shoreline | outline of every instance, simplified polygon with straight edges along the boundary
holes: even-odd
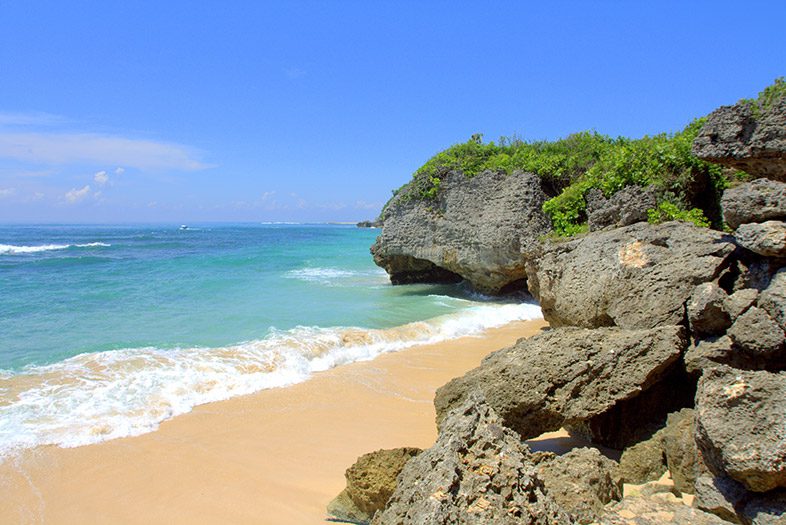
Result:
[[[344,488],[344,470],[362,454],[382,448],[406,446],[429,447],[437,437],[432,400],[436,387],[478,365],[483,356],[542,330],[546,321],[516,321],[476,336],[464,337],[383,354],[371,361],[355,362],[316,374],[306,382],[194,407],[193,411],[163,422],[156,432],[69,449],[44,446],[25,451],[0,463],[0,485],[5,496],[0,503],[0,522],[93,523],[142,523],[174,521],[194,523],[324,523],[326,504]]]

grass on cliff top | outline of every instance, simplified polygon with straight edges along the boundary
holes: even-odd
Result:
[[[545,189],[556,196],[544,203],[543,210],[551,218],[556,234],[572,235],[585,230],[587,204],[584,196],[590,188],[599,188],[607,197],[629,185],[655,185],[662,190],[663,200],[657,209],[651,211],[650,216],[653,222],[676,219],[687,220],[705,225],[709,223],[702,211],[688,207],[690,187],[697,178],[709,178],[720,191],[723,185],[721,169],[698,159],[691,152],[692,142],[704,122],[700,118],[678,133],[647,136],[640,139],[613,138],[594,132],[585,131],[554,141],[525,142],[517,138],[502,138],[497,142],[484,143],[481,135],[475,135],[467,142],[455,145],[437,154],[416,171],[411,182],[398,190],[405,199],[434,199],[438,194],[442,178],[450,172],[460,172],[469,178],[487,170],[503,173],[530,172],[541,176]]]
[[[765,112],[777,103],[786,98],[786,80],[783,76],[775,79],[774,83],[764,88],[758,95],[756,99],[742,99],[738,103],[746,103],[750,105],[755,116],[760,117],[762,112]]]

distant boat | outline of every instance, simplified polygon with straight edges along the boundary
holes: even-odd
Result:
[[[181,225],[179,229],[182,230],[187,230],[189,229],[187,225],[183,224],[184,225]]]

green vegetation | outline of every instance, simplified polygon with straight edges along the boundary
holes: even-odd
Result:
[[[589,131],[577,133],[560,140],[527,142],[515,137],[511,138],[501,137],[498,142],[484,143],[482,135],[475,133],[468,142],[455,145],[437,154],[416,171],[411,182],[393,193],[404,201],[414,199],[437,199],[442,180],[448,173],[457,172],[472,177],[486,170],[502,173],[531,172],[541,177],[545,191],[553,197],[544,203],[543,210],[551,218],[556,235],[569,236],[586,231],[586,193],[596,187],[607,197],[630,185],[655,186],[658,196],[658,205],[647,212],[651,223],[672,220],[689,221],[701,226],[723,227],[719,205],[720,197],[726,186],[747,180],[749,176],[743,172],[724,171],[720,166],[705,162],[692,155],[692,143],[706,120],[702,118],[694,121],[679,133],[648,136],[639,139],[613,138]],[[786,99],[786,81],[782,76],[761,92],[756,99],[745,99],[740,102],[750,104],[755,116]]]
[[[639,139],[613,138],[593,132],[581,132],[556,141],[525,142],[517,138],[501,138],[498,143],[483,143],[481,135],[475,135],[467,142],[455,145],[435,155],[414,174],[413,181],[403,188],[403,199],[433,199],[437,197],[442,179],[449,172],[459,172],[470,177],[487,170],[510,174],[518,171],[535,173],[543,179],[545,188],[555,196],[545,203],[543,209],[551,219],[558,235],[572,235],[586,231],[586,191],[598,187],[607,197],[629,185],[645,186],[653,184],[662,192],[664,205],[653,217],[670,218],[708,224],[701,210],[690,205],[704,188],[695,188],[697,181],[707,181],[718,196],[726,184],[720,167],[701,161],[691,153],[691,145],[704,121],[696,120],[678,134],[663,134]]]
[[[759,93],[757,99],[742,99],[739,103],[748,103],[751,107],[755,117],[760,117],[762,112],[766,111],[775,104],[786,98],[786,79],[780,77],[775,80],[773,84],[767,87]]]

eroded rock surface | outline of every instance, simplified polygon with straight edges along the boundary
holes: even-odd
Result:
[[[375,513],[383,508],[395,489],[397,476],[408,461],[422,451],[416,448],[399,448],[389,450],[380,450],[362,455],[346,472],[347,487],[328,506],[327,510],[330,515],[338,519],[359,523],[369,523]]]
[[[786,219],[786,183],[762,178],[748,183],[744,183],[724,191],[721,201],[724,221],[732,228],[736,228],[742,224],[763,222],[778,219]]]
[[[722,106],[708,115],[706,123],[694,141],[693,152],[701,159],[744,171],[754,176],[765,177],[776,180],[786,180],[786,100],[781,99],[768,107],[757,106],[757,103],[741,102],[731,106]]]
[[[572,241],[547,244],[527,262],[528,289],[540,302],[545,319],[553,326],[580,326],[589,328],[614,325],[624,328],[651,328],[656,326],[682,324],[685,319],[685,304],[697,285],[714,280],[729,263],[729,258],[735,247],[729,235],[684,223],[671,222],[658,225],[638,224],[614,230],[592,233]]]
[[[610,502],[620,500],[622,496],[622,482],[619,475],[619,467],[616,462],[602,455],[596,448],[581,447],[543,463],[538,470],[539,476],[543,481],[548,495],[580,524],[588,524],[596,521],[603,512],[604,506]]]
[[[514,429],[526,440],[568,424],[586,426],[591,432],[594,427],[592,422],[625,401],[640,396],[666,376],[680,357],[687,344],[684,329],[675,325],[646,330],[624,330],[616,328],[591,329],[569,328],[555,329],[517,342],[514,346],[492,353],[476,368],[459,378],[454,379],[438,390],[435,399],[438,421],[442,421],[452,409],[463,404],[473,391],[482,391],[488,403],[510,428]],[[605,420],[602,430],[610,435],[595,435],[599,442],[615,442],[616,432],[644,426],[655,413],[623,412],[625,421],[616,426]],[[668,390],[656,404],[665,407],[675,392]]]
[[[652,186],[644,187],[632,185],[626,187],[606,198],[600,190],[596,189],[589,190],[585,196],[587,203],[588,225],[590,232],[612,227],[620,227],[647,221],[647,211],[657,206],[656,192]]]
[[[735,237],[739,245],[753,252],[763,256],[774,257],[786,257],[786,222],[782,221],[774,221],[772,220],[761,223],[751,223],[740,225],[735,232]]]
[[[529,458],[529,450],[515,433],[505,427],[500,419],[479,395],[471,395],[446,415],[436,444],[408,462],[400,474],[398,486],[385,509],[374,517],[373,525],[569,525],[574,522],[546,493],[535,466]]]
[[[442,282],[464,278],[481,292],[497,294],[525,278],[523,252],[535,246],[539,238],[551,230],[550,222],[541,209],[546,198],[537,175],[520,173],[508,175],[485,171],[470,179],[459,173],[451,173],[443,178],[437,196],[432,199],[413,198],[408,191],[399,192],[386,207],[382,233],[372,248],[374,261],[388,272],[393,283]]]
[[[700,380],[696,399],[696,427],[695,438],[703,459],[715,476],[726,475],[742,484],[750,491],[764,492],[780,487],[786,487],[786,381],[786,372],[746,371],[723,367],[706,370]]]

